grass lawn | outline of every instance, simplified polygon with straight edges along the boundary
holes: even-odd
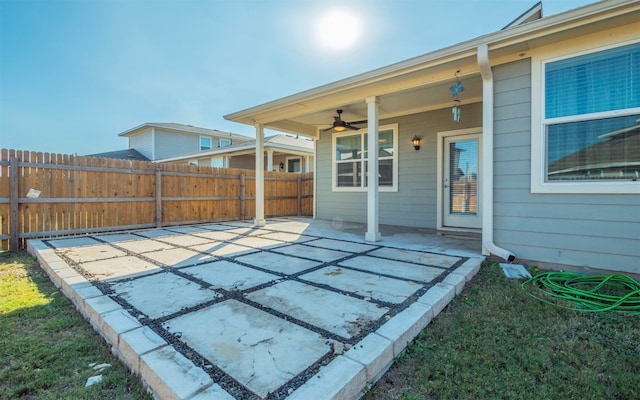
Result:
[[[566,310],[536,300],[520,287],[520,281],[506,279],[498,265],[485,263],[476,277],[465,289],[416,339],[394,365],[365,396],[365,400],[384,399],[640,399],[640,316],[613,312],[593,314]],[[110,354],[108,347],[77,312],[73,306],[51,283],[32,257],[24,253],[0,253],[0,360],[0,398],[51,399],[149,399],[138,379]],[[102,383],[84,388],[87,377],[103,374]],[[104,363],[112,365],[99,373],[90,366]]]
[[[465,289],[418,337],[364,398],[368,400],[379,399],[605,399],[640,399],[640,315],[616,312],[598,313],[584,313],[571,311],[541,302],[531,297],[520,287],[521,281],[505,279],[499,265],[485,263],[476,277]]]
[[[28,399],[151,399],[135,376],[131,375],[125,366],[111,355],[108,347],[80,315],[73,306],[50,281],[31,256],[23,252],[16,253],[0,252],[0,361],[0,398],[5,399],[23,398]],[[85,389],[87,378],[102,374],[103,381]],[[112,364],[101,371],[91,368],[97,364]]]

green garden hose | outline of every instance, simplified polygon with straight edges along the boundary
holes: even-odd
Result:
[[[590,275],[568,272],[543,272],[522,283],[522,289],[529,285],[538,291],[529,290],[529,294],[533,297],[547,303],[573,310],[587,312],[621,311],[640,314],[640,282],[629,276],[622,274],[600,275]],[[577,306],[565,306],[560,302],[553,302],[547,296],[554,298],[567,300]]]

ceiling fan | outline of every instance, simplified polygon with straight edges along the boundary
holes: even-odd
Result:
[[[360,128],[353,125],[358,124],[366,123],[368,121],[366,120],[347,122],[342,120],[341,117],[343,110],[339,109],[336,111],[338,115],[333,117],[334,121],[331,127],[324,130],[325,131],[335,130],[336,131],[341,132],[347,129],[354,130],[359,130]]]

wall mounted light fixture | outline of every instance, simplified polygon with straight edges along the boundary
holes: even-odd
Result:
[[[411,141],[413,146],[416,151],[420,149],[421,142],[421,138],[417,137],[417,135],[415,135],[412,139]]]

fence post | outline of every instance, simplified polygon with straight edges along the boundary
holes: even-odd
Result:
[[[162,225],[162,174],[160,170],[156,168],[155,175],[155,193],[156,215],[156,227],[161,229]]]
[[[244,220],[245,218],[245,175],[241,173],[240,178],[240,220]]]
[[[302,214],[302,183],[301,174],[298,174],[297,179],[297,216],[301,216]]]
[[[18,162],[17,157],[11,155],[9,162],[10,186],[10,251],[17,251],[19,248],[19,233],[20,229],[19,222],[19,212],[18,173]]]

